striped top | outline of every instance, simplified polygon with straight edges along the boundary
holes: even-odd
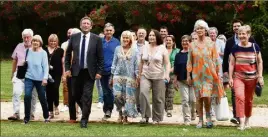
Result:
[[[234,77],[250,80],[251,79],[256,79],[257,77],[257,72],[256,57],[255,52],[253,46],[248,47],[244,47],[237,45],[233,47],[232,52],[231,52],[235,59],[234,73]],[[257,54],[260,52],[260,49],[258,45],[256,44],[254,44]]]

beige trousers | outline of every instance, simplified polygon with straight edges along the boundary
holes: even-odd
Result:
[[[196,99],[193,87],[192,86],[188,86],[188,85],[184,83],[179,81],[180,82],[178,82],[181,95],[182,109],[184,120],[184,122],[189,122],[191,121],[191,117],[194,117],[196,109]]]
[[[143,118],[148,118],[152,116],[152,120],[155,121],[163,121],[164,110],[165,102],[165,87],[164,80],[162,79],[147,79],[147,78],[143,76],[141,77],[140,86],[140,95],[139,100],[140,98],[140,103],[141,113]],[[152,89],[152,113],[151,115],[150,98],[150,89]]]

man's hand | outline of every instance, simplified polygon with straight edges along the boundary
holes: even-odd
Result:
[[[229,77],[228,72],[224,72],[223,75],[227,77]]]
[[[44,79],[42,82],[42,86],[46,86],[47,84],[47,80]]]
[[[65,76],[67,77],[71,77],[72,75],[71,76],[71,71],[69,70],[65,72]]]
[[[193,83],[192,82],[192,79],[189,77],[187,77],[187,83],[190,87]]]
[[[101,75],[100,74],[96,74],[95,79],[101,79]]]
[[[13,79],[14,73],[12,73],[11,76],[11,81]]]

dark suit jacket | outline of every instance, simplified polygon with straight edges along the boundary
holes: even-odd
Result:
[[[102,42],[100,37],[94,34],[89,32],[90,33],[89,44],[85,46],[88,46],[88,50],[86,54],[87,54],[87,59],[86,57],[88,71],[91,78],[94,79],[96,74],[100,74],[101,76],[103,69],[103,51]],[[69,43],[66,51],[65,62],[65,71],[71,70],[72,76],[78,76],[80,69],[79,65],[80,61],[79,59],[80,57],[79,53],[80,49],[80,42],[82,33],[78,33],[73,35],[72,35],[69,41]],[[72,56],[72,51],[73,53],[73,59]],[[72,57],[72,62],[71,60]]]
[[[235,45],[235,41],[234,37],[236,36],[233,36],[227,40],[225,47],[223,61],[223,72],[228,72],[229,70],[229,56],[231,52],[234,45]],[[249,42],[256,43],[256,42],[253,37],[250,37],[249,40]]]

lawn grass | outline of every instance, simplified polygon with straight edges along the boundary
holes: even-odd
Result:
[[[11,61],[1,61],[1,67],[0,65],[1,73],[1,89],[0,91],[1,95],[0,99],[3,101],[12,101],[12,92],[11,73]],[[264,105],[268,106],[268,91],[267,93],[268,88],[268,84],[265,84],[264,88],[263,89],[263,93],[261,97],[258,97],[254,96],[254,104],[260,105]],[[180,97],[180,93],[177,91],[175,94],[174,100],[174,104],[180,104],[181,102]],[[94,88],[93,97],[93,102],[97,102],[98,100],[98,94],[96,88]],[[230,105],[231,99],[231,92],[229,89],[227,92],[228,99]],[[62,85],[60,88],[60,100],[62,100]],[[264,77],[264,81],[268,81],[268,74],[265,74]]]
[[[173,125],[147,125],[133,124],[129,125],[113,124],[89,123],[87,129],[80,129],[79,124],[59,123],[51,123],[35,122],[31,122],[27,125],[22,124],[19,122],[1,121],[1,136],[268,136],[268,131],[264,128],[254,128],[243,131],[239,131],[234,127],[215,127],[212,129],[208,129],[204,128],[200,129],[196,129],[195,126],[189,126],[189,127]]]

